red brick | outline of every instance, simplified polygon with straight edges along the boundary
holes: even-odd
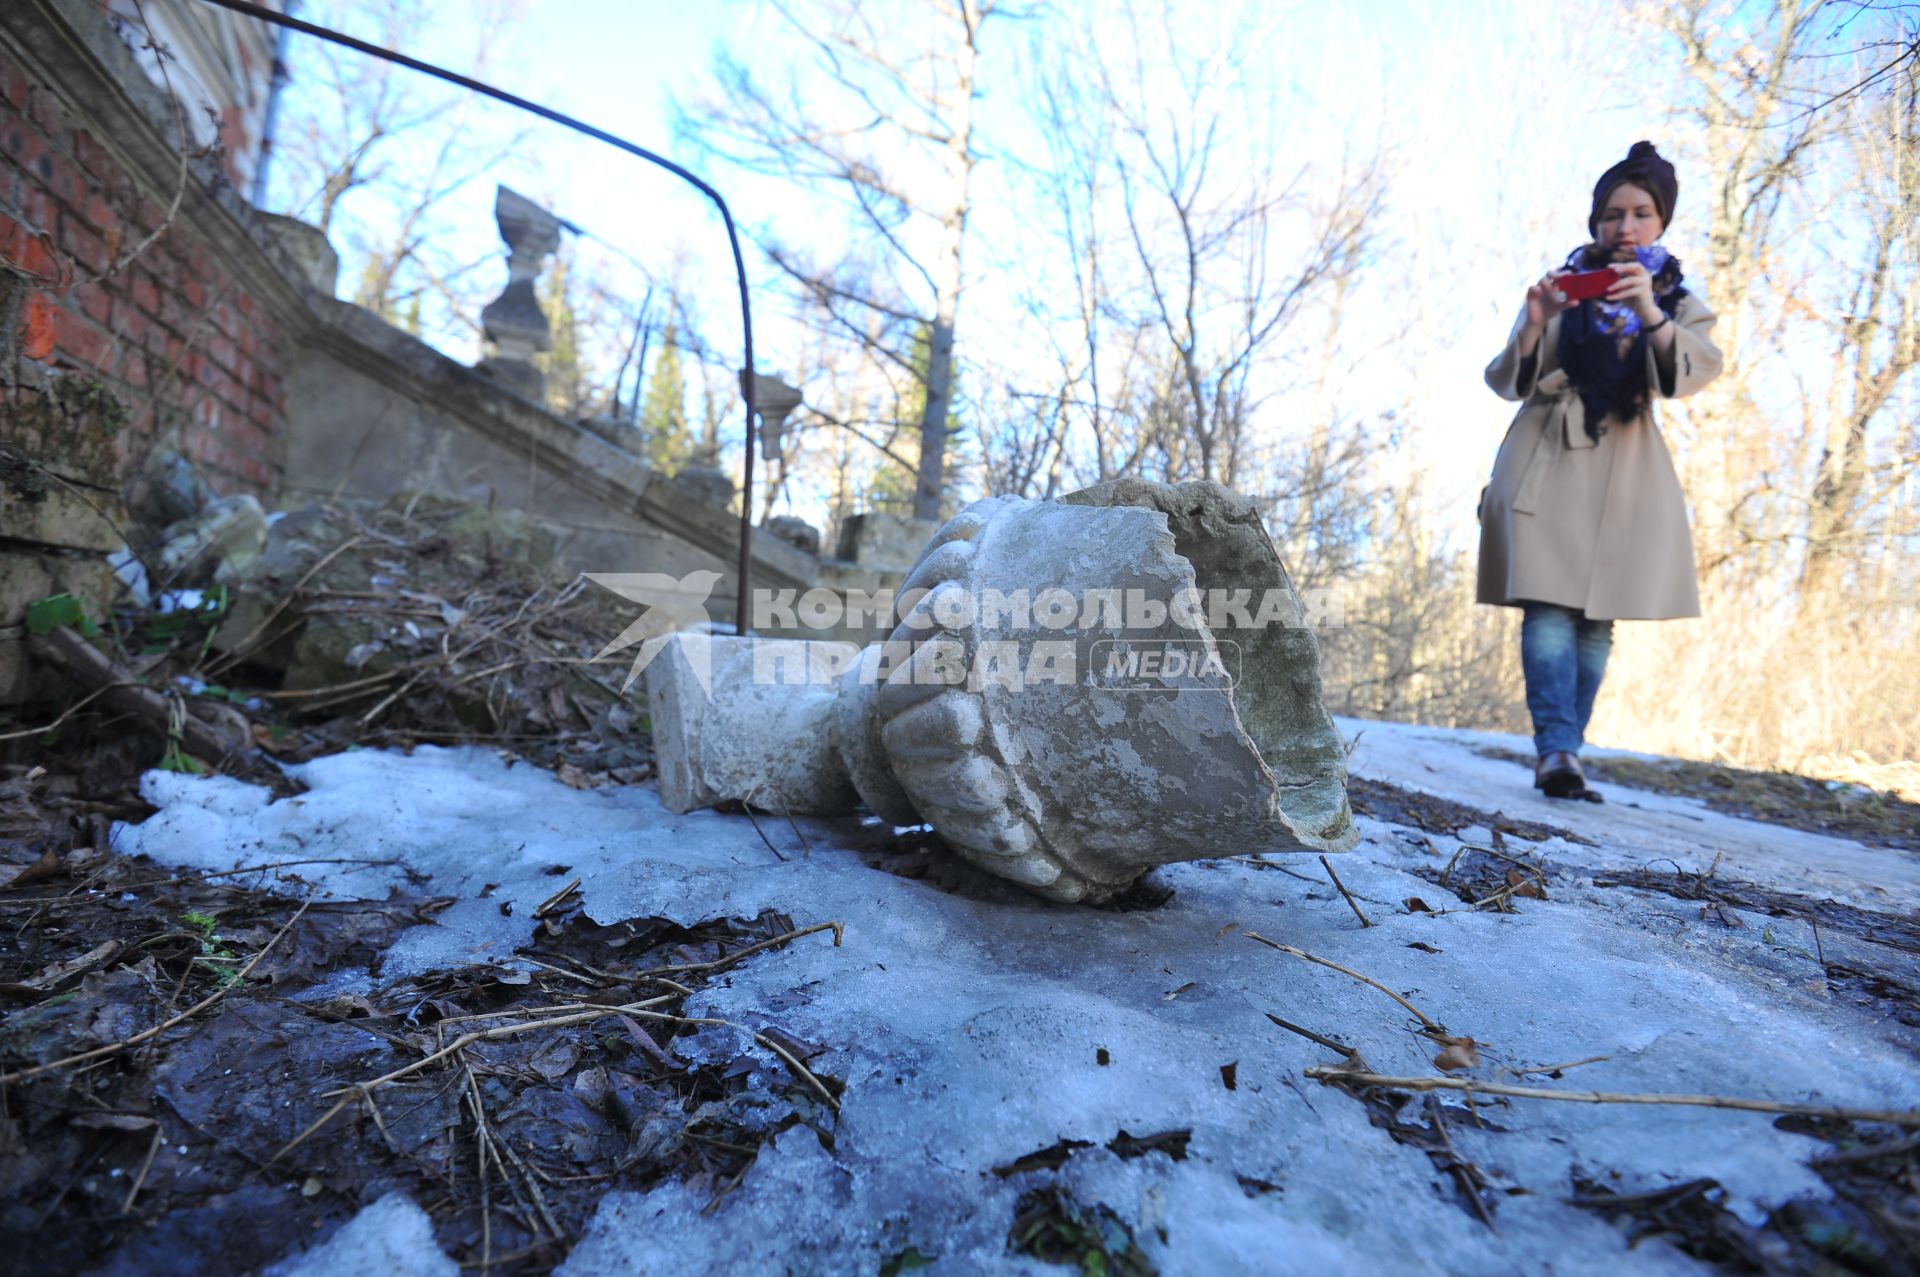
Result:
[[[49,242],[46,237],[29,228],[19,226],[6,251],[6,258],[28,276],[46,282],[52,282],[57,278],[58,270]]]
[[[58,204],[48,192],[37,186],[31,186],[23,193],[22,210],[27,221],[40,231],[51,234],[56,230],[59,212]]]
[[[108,372],[115,345],[108,336],[83,318],[66,309],[55,309],[52,316],[55,344],[64,361],[94,372]]]
[[[121,373],[123,380],[130,386],[138,390],[145,390],[150,385],[149,366],[149,356],[144,353],[129,350],[123,362]]]
[[[130,286],[130,295],[134,305],[157,321],[161,315],[161,305],[159,293],[151,274],[143,269],[133,274]]]
[[[25,108],[28,116],[46,135],[50,141],[57,143],[64,139],[67,131],[67,123],[64,109],[51,91],[41,86],[31,86]]]
[[[56,337],[56,315],[60,313],[43,292],[36,292],[30,296],[21,334],[21,352],[28,358],[43,362],[53,354]]]
[[[0,98],[17,110],[24,110],[30,86],[24,73],[20,68],[9,60],[0,59]]]
[[[207,340],[208,353],[212,360],[221,367],[230,371],[236,368],[238,351],[234,342],[227,337],[216,333]]]
[[[44,185],[53,195],[70,208],[79,209],[84,205],[91,188],[84,175],[70,159],[61,154],[48,154],[43,165]]]
[[[150,340],[151,321],[142,313],[128,303],[122,295],[115,304],[113,328],[130,348],[145,348]]]
[[[47,157],[48,153],[46,142],[37,129],[24,119],[11,120],[4,139],[5,149],[10,159],[22,171],[37,179],[42,176],[37,169],[39,162]]]
[[[180,293],[196,317],[204,316],[208,300],[208,295],[206,289],[199,279],[189,276],[181,280],[179,286]]]
[[[67,214],[61,218],[61,248],[87,271],[96,274],[104,273],[112,261],[104,238],[89,229],[75,215]]]
[[[111,295],[103,284],[97,283],[78,285],[70,296],[77,302],[83,314],[104,328],[108,327],[112,308]]]
[[[74,159],[81,169],[94,178],[104,180],[119,174],[120,166],[87,130],[79,129],[74,131],[72,143]]]
[[[84,208],[77,209],[89,224],[104,235],[118,235],[123,234],[119,218],[106,198],[96,191],[89,194],[84,201]]]
[[[134,220],[142,236],[151,233],[165,221],[167,206],[150,197],[141,196],[134,210]],[[161,256],[159,250],[165,242],[164,236],[150,249],[150,256],[156,259]]]

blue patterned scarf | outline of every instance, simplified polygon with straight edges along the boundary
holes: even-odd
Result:
[[[1593,299],[1575,304],[1563,313],[1557,348],[1558,360],[1584,403],[1586,433],[1597,442],[1606,431],[1609,418],[1631,421],[1648,404],[1645,343],[1642,322],[1629,306]],[[1635,256],[1653,277],[1653,294],[1660,309],[1671,318],[1685,292],[1679,260],[1658,244],[1634,249]],[[1577,272],[1602,269],[1610,264],[1610,253],[1595,243],[1576,249],[1566,261],[1566,267]]]

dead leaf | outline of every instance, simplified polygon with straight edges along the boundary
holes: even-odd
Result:
[[[1216,933],[1216,940],[1226,937],[1230,933],[1239,928],[1241,924],[1236,921],[1227,924],[1219,929]]]
[[[1534,899],[1547,899],[1546,894],[1537,876],[1524,873],[1518,867],[1507,871],[1506,881],[1515,896]]]
[[[1164,1153],[1174,1161],[1184,1161],[1192,1132],[1190,1128],[1168,1130],[1145,1136],[1134,1137],[1122,1127],[1106,1147],[1122,1159],[1137,1158],[1156,1151]]]
[[[1078,1150],[1093,1147],[1090,1141],[1064,1139],[1053,1145],[1030,1153],[1005,1164],[992,1168],[992,1173],[1003,1178],[1034,1170],[1057,1170]]]
[[[119,951],[119,941],[109,940],[77,958],[64,962],[51,965],[37,975],[20,983],[28,988],[41,991],[50,991],[58,985],[73,976],[82,974],[106,963]]]
[[[1096,1049],[1096,1062],[1099,1066],[1104,1067],[1109,1065],[1111,1061],[1111,1056],[1109,1050],[1103,1046]]]
[[[1445,1048],[1432,1060],[1435,1066],[1445,1072],[1477,1067],[1481,1062],[1475,1041],[1469,1037],[1444,1038]]]
[[[621,1013],[618,1017],[636,1047],[654,1063],[657,1068],[670,1073],[680,1070],[680,1062],[665,1052],[643,1028],[630,1017]]]
[[[1409,897],[1404,902],[1405,907],[1409,912],[1424,913],[1431,913],[1435,911],[1422,899],[1418,897]]]
[[[1170,991],[1163,996],[1163,1000],[1171,1001],[1194,988],[1197,982],[1188,982],[1175,989]]]
[[[57,853],[49,847],[35,862],[25,866],[0,865],[0,890],[10,890],[52,876],[61,869],[61,861]]]
[[[555,1082],[572,1070],[578,1059],[579,1051],[575,1044],[562,1038],[549,1043],[526,1061],[527,1066],[549,1082]]]
[[[1431,954],[1438,954],[1443,952],[1443,950],[1425,943],[1416,941],[1417,942],[1410,942],[1407,947]]]
[[[1223,1084],[1230,1091],[1237,1091],[1237,1061],[1222,1064],[1219,1070]]]

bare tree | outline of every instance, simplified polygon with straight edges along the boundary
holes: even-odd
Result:
[[[1347,165],[1297,161],[1283,172],[1278,157],[1289,154],[1268,96],[1252,90],[1248,60],[1261,41],[1253,10],[1196,33],[1192,11],[1163,2],[1103,11],[1098,26],[1035,53],[1042,152],[1026,166],[1053,223],[1049,246],[1061,260],[1037,280],[1028,306],[1053,337],[1051,382],[1024,387],[1023,430],[1001,430],[1000,474],[1006,481],[1052,474],[1055,450],[1086,479],[1143,472],[1168,480],[1206,478],[1275,495],[1274,441],[1255,437],[1262,407],[1274,394],[1283,362],[1319,345],[1324,331],[1307,318],[1337,319],[1338,294],[1366,260],[1384,189],[1373,160]]]
[[[1880,87],[1849,99],[1846,138],[1854,177],[1848,192],[1848,216],[1865,231],[1857,239],[1863,258],[1853,266],[1848,303],[1837,317],[1836,380],[1842,393],[1834,394],[1824,434],[1822,455],[1811,491],[1807,551],[1802,581],[1804,595],[1815,596],[1860,532],[1870,468],[1869,429],[1888,406],[1895,389],[1920,360],[1920,328],[1916,294],[1920,292],[1920,63],[1909,57],[1876,82]],[[1914,466],[1914,458],[1896,454],[1887,468],[1893,476]]]
[[[478,334],[478,311],[493,280],[479,278],[481,267],[496,262],[496,254],[465,262],[450,254],[444,210],[448,199],[520,148],[526,133],[477,127],[484,105],[469,93],[431,89],[410,71],[327,43],[301,38],[290,49],[295,92],[289,94],[272,195],[280,208],[314,223],[344,249],[357,303],[387,318],[419,325],[420,301],[432,297],[455,327]],[[309,16],[324,25],[354,29],[391,49],[416,46],[427,14],[402,0],[335,0]],[[512,39],[518,12],[511,3],[475,3],[473,49],[465,63],[483,77],[495,51]]]
[[[795,286],[816,302],[838,334],[922,383],[913,513],[928,520],[940,516],[973,177],[979,158],[975,112],[982,27],[995,9],[994,0],[926,0],[913,6],[865,6],[850,0],[824,0],[814,5],[774,4],[773,8],[810,60],[780,84],[769,83],[730,57],[719,58],[717,96],[682,116],[681,133],[709,151],[751,169],[804,183],[839,200],[850,215],[859,251],[844,259],[823,259],[770,235],[762,240],[767,253]],[[912,357],[916,341],[926,343],[925,360]]]

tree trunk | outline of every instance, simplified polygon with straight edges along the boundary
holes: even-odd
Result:
[[[974,159],[971,142],[978,26],[981,18],[976,0],[963,0],[959,16],[964,26],[964,41],[956,56],[955,106],[947,143],[951,201],[941,219],[942,241],[937,265],[935,314],[930,330],[919,466],[913,510],[915,519],[940,520],[946,465],[947,423],[951,412],[955,327],[963,280],[963,251],[970,204],[970,182]]]

